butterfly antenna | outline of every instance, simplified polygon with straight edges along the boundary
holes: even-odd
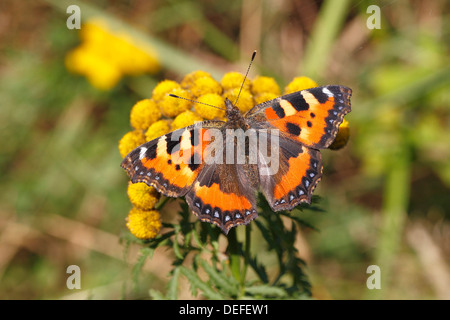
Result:
[[[207,105],[208,106],[222,110],[227,110],[213,105],[202,102],[201,102],[194,100],[183,97],[178,96],[173,94],[169,94],[169,96],[176,98],[185,100],[199,104]]]
[[[250,69],[256,55],[256,53],[257,51],[255,50],[252,55],[251,60],[249,65],[245,76],[241,86],[237,97],[235,101],[234,106],[236,106],[238,100],[244,85]]]

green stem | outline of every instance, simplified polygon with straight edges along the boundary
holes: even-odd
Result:
[[[251,237],[251,224],[250,224],[246,226],[245,231],[245,243],[244,260],[244,264],[242,273],[241,286],[244,290],[245,284],[245,280],[250,258]]]
[[[228,236],[228,242],[227,253],[229,254],[230,258],[230,266],[231,272],[234,278],[240,283],[241,281],[240,259],[239,249],[239,245],[237,239],[236,229],[232,228],[229,233]]]
[[[174,199],[169,197],[165,197],[160,201],[158,201],[160,202],[156,204],[155,209],[159,211],[160,210],[164,207],[166,203],[172,199]]]
[[[313,31],[303,59],[303,62],[300,66],[299,73],[310,77],[314,79],[318,78],[322,72],[327,66],[328,59],[338,34],[345,19],[350,0],[326,0],[322,6]]]
[[[405,145],[400,152],[393,157],[390,168],[387,174],[387,178],[385,187],[381,221],[381,226],[375,256],[375,264],[380,267],[381,275],[381,290],[372,289],[369,295],[370,298],[377,298],[386,297],[386,293],[388,293],[392,278],[393,266],[400,244],[407,212],[410,190],[411,165],[409,152]]]

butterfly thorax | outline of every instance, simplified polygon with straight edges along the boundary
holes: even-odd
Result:
[[[240,128],[246,130],[249,128],[249,127],[243,116],[241,114],[239,109],[235,106],[232,103],[228,98],[225,99],[226,111],[227,123],[227,127],[236,129]]]

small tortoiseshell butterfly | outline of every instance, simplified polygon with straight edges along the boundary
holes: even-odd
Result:
[[[127,172],[133,183],[142,182],[154,187],[165,196],[174,197],[185,196],[187,202],[192,211],[200,220],[212,223],[220,227],[226,235],[232,227],[248,223],[257,217],[257,192],[261,190],[273,211],[290,210],[302,202],[310,203],[313,191],[322,176],[322,163],[320,149],[329,147],[335,138],[344,115],[351,111],[350,103],[351,89],[336,85],[329,85],[291,93],[269,101],[259,104],[242,116],[238,108],[227,99],[225,99],[227,122],[214,120],[201,122],[172,132],[144,144],[130,152],[124,159],[121,165]],[[264,137],[269,145],[277,140],[277,166],[275,171],[268,174],[270,165],[263,154],[268,150],[252,149],[257,153],[255,162],[248,161],[251,155],[256,156],[250,151],[249,140],[232,139],[236,148],[244,150],[244,162],[236,161],[236,155],[229,161],[211,161],[214,156],[222,155],[221,159],[227,159],[226,153],[230,151],[225,142],[231,131],[240,129],[244,132],[254,131],[259,138]],[[210,148],[214,141],[221,141],[221,147]],[[219,132],[223,139],[213,138],[211,132]]]

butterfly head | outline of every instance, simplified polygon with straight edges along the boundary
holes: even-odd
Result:
[[[227,98],[225,100],[226,111],[226,115],[228,123],[236,124],[237,127],[242,127],[240,128],[246,127],[246,123],[238,108]]]

